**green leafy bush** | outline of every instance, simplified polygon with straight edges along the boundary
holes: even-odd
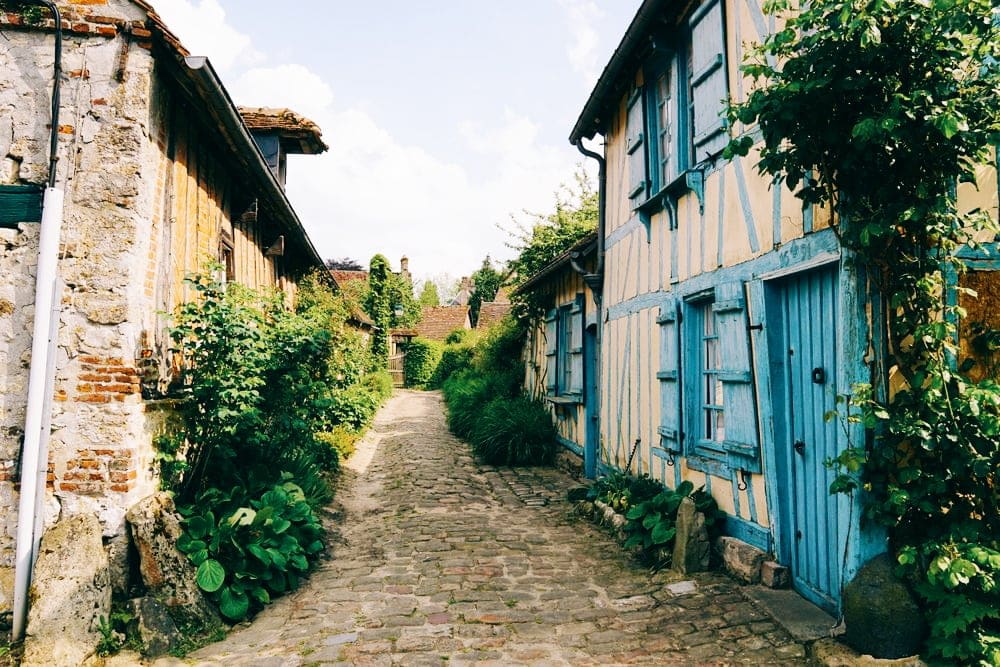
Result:
[[[343,426],[336,426],[330,431],[321,432],[316,434],[317,439],[325,444],[334,452],[334,456],[339,460],[344,460],[353,454],[356,448],[356,443],[361,437],[359,433],[351,430]]]
[[[609,475],[601,478],[590,487],[587,496],[589,500],[600,500],[618,512],[625,513],[634,505],[652,498],[661,493],[664,489],[662,484],[645,473],[637,477],[621,471],[615,471]]]
[[[489,380],[469,369],[465,369],[449,377],[442,389],[448,409],[447,420],[449,428],[456,436],[467,439],[471,436],[482,407],[492,397],[491,386]]]
[[[393,389],[393,382],[391,374],[387,371],[381,370],[369,374],[363,377],[360,384],[373,393],[380,405],[392,395]]]
[[[184,531],[176,546],[197,567],[196,580],[199,586],[219,607],[220,612],[231,621],[241,621],[270,602],[271,596],[295,589],[323,548],[323,530],[299,486],[287,479],[253,498],[239,487],[227,494],[217,489],[210,489],[199,496],[195,504],[177,508],[184,518],[182,524]]]
[[[668,558],[676,535],[676,519],[678,509],[683,499],[690,496],[695,503],[696,509],[704,514],[706,527],[712,537],[719,532],[723,515],[712,496],[701,489],[695,491],[692,482],[684,481],[675,489],[662,489],[656,495],[636,503],[629,508],[625,515],[627,520],[625,527],[626,540],[624,544],[625,548],[639,548],[642,558],[658,565],[664,565],[662,554]]]
[[[351,386],[336,393],[333,398],[333,403],[330,409],[330,416],[335,424],[339,424],[356,431],[365,427],[370,424],[379,406],[379,398],[372,390],[360,384]]]
[[[488,463],[496,465],[546,465],[552,462],[556,454],[557,434],[549,412],[542,401],[523,395],[512,398],[501,396],[493,399],[483,407],[480,403],[478,418],[472,424],[470,439],[474,452]]]
[[[434,388],[440,388],[454,373],[471,367],[474,349],[474,344],[467,342],[461,342],[452,344],[446,344],[442,352],[441,359],[427,385]]]
[[[414,338],[407,346],[404,361],[404,369],[405,387],[422,387],[428,383],[441,360],[444,346],[439,342],[421,338]]]
[[[456,329],[447,334],[444,341],[445,345],[474,345],[478,335],[477,330],[460,328],[461,329]]]

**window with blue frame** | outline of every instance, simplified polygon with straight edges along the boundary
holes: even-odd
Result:
[[[689,366],[688,388],[696,409],[689,415],[691,422],[686,429],[691,438],[692,454],[708,458],[724,460],[726,456],[724,443],[726,438],[725,419],[725,406],[721,373],[722,369],[717,320],[713,309],[714,300],[707,298],[689,303],[687,315],[688,362]]]
[[[720,154],[728,141],[725,111],[728,94],[725,46],[725,19],[722,0],[709,0],[698,7],[670,33],[663,34],[652,41],[652,50],[642,69],[644,85],[634,89],[627,102],[626,129],[626,148],[630,173],[628,193],[633,208],[639,208],[679,180],[686,171]]]
[[[574,300],[549,311],[545,318],[546,332],[546,395],[552,397],[567,397],[574,400],[579,400],[583,392],[583,330],[584,326],[583,295],[577,294]]]

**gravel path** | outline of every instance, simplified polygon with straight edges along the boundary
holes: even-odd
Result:
[[[564,494],[574,481],[554,468],[500,469],[476,464],[466,445],[447,433],[440,394],[400,391],[388,402],[355,456],[348,462],[339,494],[330,556],[299,591],[280,600],[221,642],[203,648],[184,661],[163,658],[154,664],[292,666],[345,664],[358,665],[598,665],[805,664],[804,650],[740,595],[734,582],[719,574],[696,575],[682,581],[671,572],[651,574],[629,560],[611,538],[573,514]]]

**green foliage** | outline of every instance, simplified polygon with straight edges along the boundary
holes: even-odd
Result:
[[[35,25],[40,24],[43,18],[42,7],[28,0],[0,0],[0,11],[15,13],[21,16],[25,23],[29,25]]]
[[[626,540],[624,544],[625,548],[640,548],[640,558],[653,562],[657,565],[665,565],[664,558],[669,559],[676,536],[676,516],[682,500],[690,496],[695,503],[696,510],[704,514],[706,527],[711,538],[718,535],[721,529],[723,514],[718,508],[713,497],[702,489],[695,491],[692,482],[684,481],[675,489],[664,489],[651,498],[640,501],[630,507],[625,515],[627,520],[625,527]]]
[[[473,329],[469,329],[459,328],[448,333],[444,341],[446,345],[457,344],[474,344],[478,336],[478,332]]]
[[[262,493],[249,493],[238,486],[228,493],[213,488],[199,495],[194,504],[177,508],[184,518],[182,524],[184,531],[176,546],[197,567],[196,580],[199,586],[218,606],[223,616],[234,622],[242,620],[270,602],[272,596],[294,590],[323,550],[323,530],[301,488],[287,478]]]
[[[369,271],[369,284],[370,290],[366,304],[366,309],[376,326],[371,338],[371,354],[372,370],[386,369],[388,365],[390,334],[392,323],[392,291],[390,282],[392,274],[390,270],[388,261],[382,254],[377,254],[371,259]]]
[[[479,269],[472,274],[471,280],[474,287],[469,299],[470,321],[473,328],[477,326],[479,314],[482,303],[493,301],[503,281],[503,275],[494,266],[491,258],[487,255]]]
[[[899,389],[887,401],[880,398],[886,387],[856,387],[852,420],[868,429],[874,441],[869,450],[855,445],[833,462],[843,470],[832,490],[851,492],[861,483],[868,490],[866,516],[886,526],[916,588],[929,603],[932,635],[927,645],[933,657],[963,663],[996,664],[1000,624],[978,611],[982,593],[992,600],[994,564],[981,558],[1000,538],[1000,493],[995,472],[1000,464],[1000,387],[990,379],[976,383],[965,377],[971,362],[954,363],[958,355],[956,322],[965,312],[947,302],[947,277],[964,271],[955,251],[997,233],[997,223],[984,211],[959,211],[955,184],[976,182],[977,168],[989,162],[1000,139],[1000,22],[993,0],[927,0],[919,3],[878,0],[819,0],[809,3],[753,53],[742,69],[759,83],[744,103],[731,107],[731,120],[759,127],[763,140],[759,170],[785,182],[803,201],[831,207],[836,235],[866,269],[886,306],[890,361],[898,370]],[[730,156],[748,154],[754,139],[743,135],[726,149]],[[769,11],[790,12],[790,0],[770,0]]]
[[[475,344],[471,341],[446,344],[443,348],[441,358],[427,385],[433,388],[443,387],[444,383],[454,374],[459,371],[471,367]]]
[[[479,414],[473,425],[470,440],[474,452],[488,464],[513,466],[526,465],[547,465],[552,463],[557,450],[557,434],[549,412],[542,401],[522,394],[514,397],[498,396],[484,406],[479,405]]]
[[[406,355],[404,359],[404,378],[406,387],[422,387],[428,383],[441,360],[443,352],[443,345],[437,341],[414,337],[406,347]]]
[[[124,647],[127,637],[125,629],[112,615],[112,619],[101,615],[98,619],[97,629],[101,636],[96,647],[97,656],[105,657],[116,654]]]
[[[362,430],[370,424],[380,406],[391,393],[392,389],[392,380],[386,371],[366,375],[359,383],[346,388],[335,393],[330,407],[329,414],[334,423],[342,425],[354,431]]]
[[[528,224],[516,222],[516,229],[511,232],[513,239],[508,245],[519,254],[508,266],[516,286],[531,277],[596,229],[598,221],[598,193],[594,190],[585,173],[581,168],[575,175],[575,187],[564,186],[556,194],[555,211],[548,214],[527,213],[532,221]],[[534,292],[515,296],[512,300],[518,318],[532,318],[544,311],[544,304],[539,301],[542,297]]]
[[[590,488],[587,496],[589,500],[600,500],[618,512],[625,513],[634,505],[652,498],[659,494],[664,488],[662,484],[647,474],[643,474],[637,477],[621,471],[615,471],[610,474],[597,480]]]
[[[1000,553],[997,544],[987,545],[958,542],[949,542],[938,544],[926,544],[920,547],[905,546],[899,553],[898,560],[904,572],[916,583],[915,590],[922,599],[931,630],[928,646],[930,654],[947,663],[989,666],[1000,664]]]
[[[437,286],[432,280],[426,280],[423,285],[417,299],[419,304],[424,307],[433,307],[441,305],[441,302]]]
[[[341,425],[335,427],[330,431],[321,432],[316,434],[317,439],[327,445],[335,454],[338,461],[344,460],[353,454],[356,448],[356,444],[360,437],[359,432]]]

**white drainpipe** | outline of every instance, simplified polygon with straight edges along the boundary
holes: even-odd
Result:
[[[34,322],[23,449],[20,463],[21,481],[16,538],[15,583],[14,589],[12,641],[23,639],[27,616],[28,591],[41,533],[41,507],[45,491],[48,462],[47,454],[54,378],[59,302],[57,265],[63,213],[64,191],[50,187],[44,193],[36,280]]]

